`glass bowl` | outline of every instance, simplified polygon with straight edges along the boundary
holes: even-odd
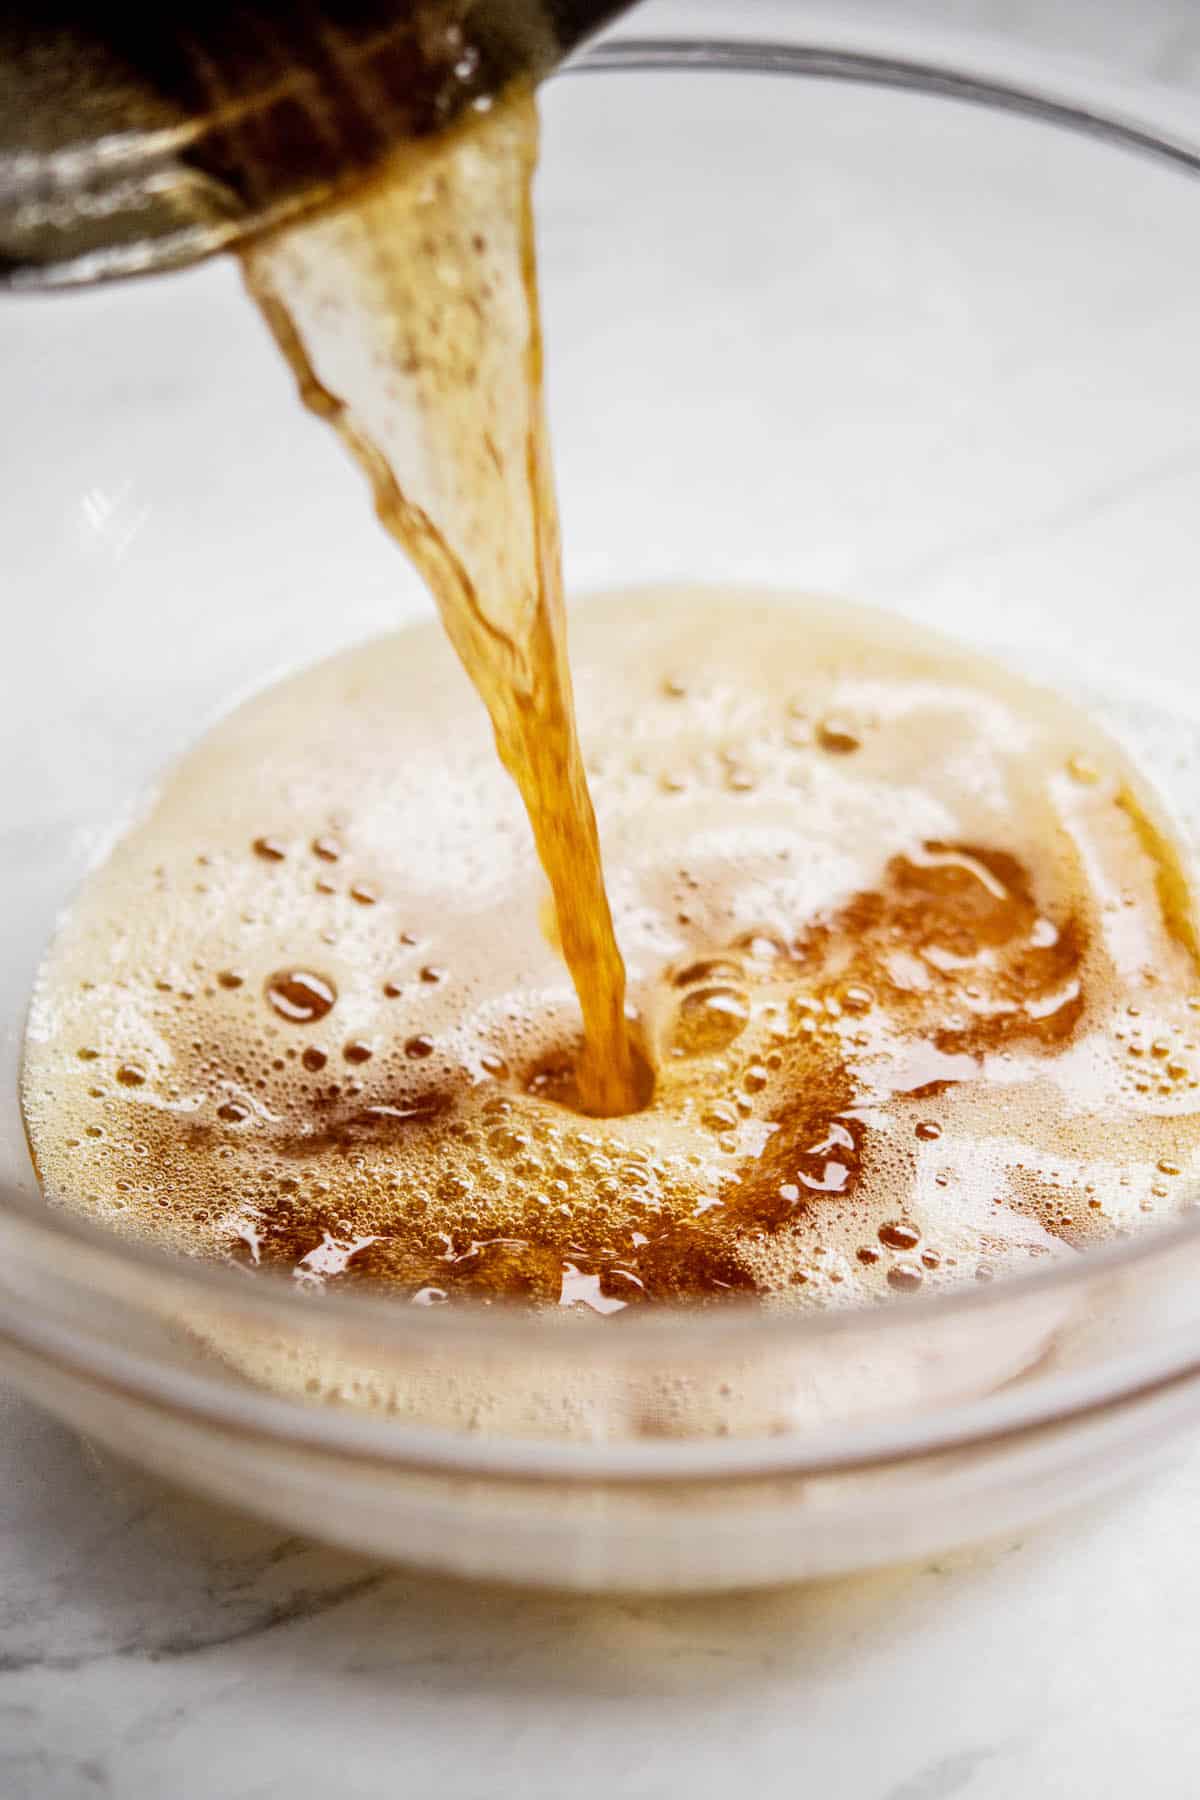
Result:
[[[732,1310],[564,1330],[495,1312],[413,1311],[372,1298],[308,1300],[269,1280],[120,1243],[39,1199],[15,1101],[25,1002],[56,913],[164,764],[232,703],[285,671],[431,610],[415,578],[369,521],[365,493],[331,440],[306,420],[229,263],[139,285],[3,304],[0,353],[8,410],[3,516],[11,601],[1,827],[7,903],[0,975],[0,1368],[39,1401],[116,1453],[297,1529],[427,1567],[530,1583],[637,1589],[738,1587],[859,1568],[1018,1528],[1168,1455],[1180,1424],[1200,1413],[1200,1225],[1184,1218],[1032,1277],[879,1309],[787,1319]],[[942,628],[1082,697],[1125,739],[1200,844],[1196,523],[1200,516],[1200,238],[1199,149],[1164,91],[1119,89],[1109,73],[1029,64],[1013,46],[954,48],[853,12],[820,43],[799,42],[792,12],[775,42],[606,39],[546,90],[539,219],[551,408],[571,590],[693,579],[848,595]],[[257,1385],[211,1344],[269,1349],[283,1376]],[[344,1370],[344,1405],[312,1402],[304,1376],[314,1361]],[[712,1395],[752,1394],[731,1430],[712,1431]]]

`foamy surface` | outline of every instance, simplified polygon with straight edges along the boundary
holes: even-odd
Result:
[[[570,1108],[579,1018],[519,800],[497,761],[481,707],[435,625],[356,648],[251,700],[169,773],[149,812],[86,883],[45,959],[30,1017],[22,1097],[40,1177],[53,1200],[186,1252],[284,1268],[305,1288],[382,1281],[406,1304],[506,1298],[617,1315],[649,1301],[753,1294],[769,1305],[842,1305],[1003,1275],[1173,1213],[1200,1163],[1200,993],[1191,874],[1157,805],[1116,747],[1075,709],[938,640],[857,608],[733,592],[652,590],[596,601],[572,615],[571,652],[613,911],[656,1095],[641,1115],[593,1121]]]

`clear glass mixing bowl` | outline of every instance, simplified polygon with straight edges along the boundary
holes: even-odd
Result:
[[[26,995],[57,910],[163,763],[239,697],[295,666],[429,610],[417,583],[369,520],[364,492],[332,440],[307,421],[228,263],[138,286],[5,303],[0,315],[9,637],[0,813],[6,904],[0,976],[0,1367],[44,1404],[117,1452],[300,1529],[427,1566],[530,1582],[639,1588],[740,1586],[864,1566],[1017,1527],[1165,1455],[1181,1422],[1200,1412],[1200,1225],[1183,1221],[1033,1278],[867,1312],[783,1320],[733,1312],[556,1330],[525,1320],[330,1298],[316,1305],[265,1279],[131,1248],[40,1202],[14,1098]],[[940,626],[1087,698],[1125,736],[1198,841],[1199,504],[1200,135],[1169,90],[1001,47],[922,34],[920,8],[842,13],[817,45],[807,12],[714,8],[705,22],[771,19],[777,41],[606,41],[546,92],[540,226],[552,413],[571,588],[699,578],[844,593]],[[267,1391],[204,1345],[270,1345],[295,1392]],[[731,1435],[707,1434],[705,1397],[724,1384],[754,1397]],[[307,1402],[302,1371],[313,1358],[345,1370],[346,1405]]]

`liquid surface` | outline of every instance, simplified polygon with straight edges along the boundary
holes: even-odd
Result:
[[[566,645],[559,533],[542,394],[542,359],[531,197],[538,123],[533,98],[518,93],[482,118],[404,156],[354,200],[262,240],[242,255],[247,280],[311,410],[332,424],[370,481],[379,519],[415,561],[438,605],[445,629],[491,716],[497,752],[520,791],[554,898],[561,948],[576,987],[586,1034],[578,1068],[578,1101],[586,1112],[605,1115],[632,1111],[642,1096],[624,1015],[625,974],[612,926],[592,805],[578,742]]]
[[[580,714],[633,1006],[656,1080],[651,1106],[626,1118],[578,1116],[579,1013],[558,949],[556,919],[516,793],[498,764],[481,709],[441,633],[425,627],[348,652],[253,699],[211,733],[168,777],[150,813],[90,878],[47,957],[31,1011],[22,1098],[46,1191],[112,1225],[190,1251],[285,1270],[305,1288],[379,1281],[415,1305],[498,1296],[616,1316],[649,1300],[754,1294],[772,1305],[827,1305],[909,1293],[1028,1267],[1175,1211],[1200,1169],[1200,992],[1191,876],[1157,807],[1114,746],[1074,709],[937,640],[855,607],[700,590],[639,592],[595,602],[572,615]]]

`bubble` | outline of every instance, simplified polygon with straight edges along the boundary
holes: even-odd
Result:
[[[252,847],[254,854],[263,860],[270,862],[278,862],[284,860],[287,854],[286,847],[280,840],[269,836],[261,836],[253,840]]]
[[[493,1051],[485,1051],[480,1058],[480,1066],[484,1072],[496,1079],[502,1079],[507,1078],[510,1072],[508,1064],[503,1057]]]
[[[488,1134],[487,1143],[490,1151],[506,1160],[521,1155],[530,1148],[531,1139],[528,1134],[518,1129],[506,1126],[499,1126]]]
[[[816,732],[816,741],[820,748],[835,755],[848,755],[861,748],[861,739],[858,733],[846,720],[836,716],[828,716],[819,722]]]
[[[361,882],[355,882],[350,888],[350,897],[359,904],[365,906],[371,906],[376,904],[378,900],[378,895],[375,889],[367,883]]]
[[[335,863],[339,860],[342,853],[342,847],[339,841],[331,835],[321,835],[313,839],[311,846],[312,853],[321,860],[328,863]]]
[[[1067,764],[1068,772],[1073,780],[1081,785],[1092,786],[1098,783],[1101,777],[1101,770],[1090,757],[1082,753],[1075,753],[1069,757]]]
[[[768,1071],[762,1064],[754,1063],[747,1067],[742,1078],[742,1086],[747,1093],[756,1093],[762,1090],[767,1084],[769,1077]]]
[[[935,1141],[941,1138],[942,1132],[941,1126],[933,1121],[920,1121],[915,1128],[915,1134],[918,1139],[925,1141]]]
[[[325,1017],[335,1004],[337,996],[336,988],[326,977],[303,969],[282,970],[268,978],[264,991],[272,1010],[280,1017],[292,1023],[310,1023]]]
[[[1156,1165],[1159,1172],[1170,1177],[1177,1176],[1182,1173],[1181,1165],[1173,1159],[1162,1157]]]
[[[97,1060],[99,1056],[99,1052],[95,1049],[90,1047],[84,1047],[77,1050],[76,1055],[78,1059],[83,1062],[89,1062]]]
[[[783,940],[772,934],[759,932],[748,934],[738,940],[738,948],[757,963],[770,963],[787,956],[788,948]]]
[[[343,1047],[343,1056],[346,1061],[352,1064],[362,1064],[370,1060],[373,1055],[372,1045],[360,1040],[352,1040]]]
[[[879,1227],[877,1235],[880,1241],[890,1248],[903,1251],[915,1249],[920,1242],[921,1234],[913,1225],[904,1221],[886,1221]]]
[[[420,980],[427,984],[438,984],[446,979],[448,972],[445,968],[435,965],[424,965],[420,971]]]
[[[135,1088],[144,1084],[146,1080],[146,1073],[139,1066],[129,1063],[123,1063],[116,1069],[116,1079],[121,1085],[131,1088]]]
[[[887,1270],[887,1281],[889,1286],[898,1291],[911,1292],[921,1288],[924,1278],[924,1271],[919,1263],[907,1261],[897,1261]]]
[[[712,1054],[728,1046],[743,1032],[749,1020],[750,1010],[746,995],[733,987],[711,986],[691,991],[680,1002],[671,1039],[671,1048],[683,1056],[696,1056]]]
[[[244,984],[244,976],[232,970],[223,970],[218,973],[217,980],[219,986],[227,990],[236,990]]]
[[[436,1047],[433,1038],[426,1034],[417,1034],[407,1039],[404,1045],[404,1054],[411,1059],[424,1059],[431,1055]]]
[[[234,1124],[242,1123],[251,1116],[250,1108],[238,1102],[230,1100],[222,1103],[217,1109],[217,1116],[224,1122]]]

